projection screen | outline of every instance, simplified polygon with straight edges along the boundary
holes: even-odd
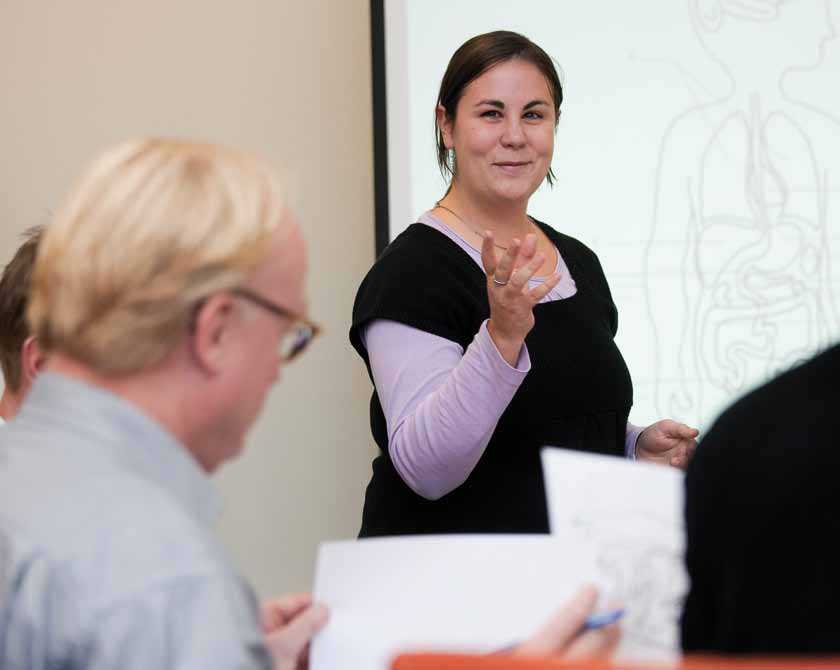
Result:
[[[704,429],[730,401],[837,340],[840,329],[840,92],[840,44],[834,38],[840,0],[644,0],[640,2],[543,0],[515,4],[505,0],[373,0],[376,198],[378,250],[442,196],[446,187],[435,162],[434,107],[440,80],[453,50],[473,35],[500,28],[521,31],[546,49],[560,67],[565,96],[552,165],[558,180],[553,189],[544,186],[532,197],[529,213],[588,244],[600,257],[620,314],[617,340],[633,376],[635,401],[630,420],[639,425],[670,416]]]

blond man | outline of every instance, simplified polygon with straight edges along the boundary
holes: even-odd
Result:
[[[17,412],[44,360],[36,339],[30,333],[26,318],[26,312],[31,276],[43,228],[35,227],[24,233],[24,241],[4,270],[0,282],[0,367],[2,367],[4,387],[0,402],[0,424],[10,421]]]
[[[293,668],[304,660],[307,642],[325,620],[327,612],[304,596],[281,597],[259,612],[253,594],[230,563],[211,529],[220,505],[208,475],[241,451],[248,431],[284,364],[303,348],[315,331],[305,318],[303,243],[273,171],[259,160],[232,149],[192,143],[150,140],[129,142],[104,153],[83,174],[44,235],[33,275],[29,308],[30,323],[49,359],[18,415],[0,436],[0,666],[5,670],[51,668]]]
[[[65,668],[137,670],[185,668],[292,670],[306,665],[308,643],[328,617],[307,595],[284,596],[258,609],[252,592],[234,569],[210,529],[220,504],[207,476],[240,453],[247,433],[283,366],[302,351],[318,329],[305,318],[305,254],[300,232],[284,203],[276,174],[261,161],[235,150],[202,144],[147,139],[119,145],[96,159],[70,193],[42,240],[31,287],[29,320],[49,358],[16,419],[0,435],[0,666],[3,670]],[[587,587],[515,653],[588,655],[608,652],[618,639],[616,626],[581,632],[598,599],[595,589]]]

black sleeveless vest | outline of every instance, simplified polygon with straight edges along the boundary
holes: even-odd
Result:
[[[373,436],[382,453],[373,460],[373,474],[366,493],[360,537],[420,533],[548,532],[548,520],[539,451],[542,446],[551,445],[604,454],[623,455],[626,424],[633,398],[630,374],[614,341],[618,314],[597,256],[580,242],[537,222],[562,255],[577,286],[576,296],[535,306],[535,325],[525,340],[533,367],[501,417],[481,459],[463,485],[434,502],[415,494],[400,477],[389,458],[387,425],[375,388],[370,402],[370,417]],[[356,296],[349,339],[370,370],[369,359],[359,334],[365,325],[376,319],[392,320],[450,339],[466,349],[489,313],[484,272],[454,241],[431,227],[420,223],[412,225],[389,245],[365,277]]]

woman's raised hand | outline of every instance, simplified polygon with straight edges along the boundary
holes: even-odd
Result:
[[[534,326],[533,307],[555,287],[560,279],[560,274],[556,272],[549,276],[539,285],[531,289],[528,283],[545,261],[544,255],[537,252],[537,238],[532,233],[526,236],[524,242],[514,238],[500,258],[496,257],[493,233],[486,230],[482,246],[482,261],[486,274],[490,316],[488,331],[501,355],[510,365],[515,366],[520,354],[525,337]]]

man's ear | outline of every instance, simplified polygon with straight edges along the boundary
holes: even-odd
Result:
[[[233,324],[232,319],[234,308],[234,301],[229,294],[220,293],[212,296],[203,302],[197,310],[189,335],[192,353],[198,365],[206,372],[214,375],[219,373],[223,370],[233,336],[232,328]]]
[[[24,381],[27,385],[31,385],[37,375],[43,367],[46,361],[47,357],[40,347],[36,336],[30,335],[24,342],[21,351],[21,367]]]
[[[452,136],[452,128],[453,124],[451,119],[447,115],[446,110],[443,106],[439,104],[436,109],[436,122],[443,138],[444,144],[447,149],[454,149],[454,142]]]

